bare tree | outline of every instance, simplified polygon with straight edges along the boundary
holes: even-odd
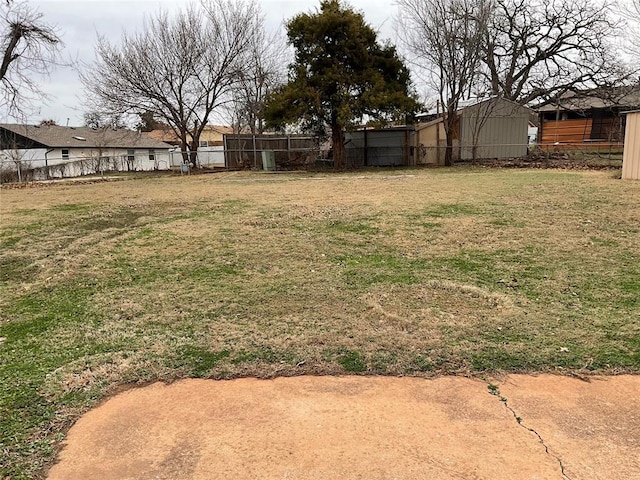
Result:
[[[618,0],[617,7],[614,11],[623,21],[622,27],[619,31],[619,43],[622,47],[630,56],[633,64],[637,65],[640,59],[640,0]]]
[[[264,130],[264,110],[267,96],[279,86],[283,84],[286,78],[287,54],[287,47],[283,37],[277,32],[270,34],[264,29],[263,18],[251,39],[248,52],[248,64],[239,74],[237,87],[233,91],[233,100],[230,107],[234,129],[239,132],[246,128],[253,134],[261,134]]]
[[[97,44],[97,62],[81,75],[94,109],[119,114],[132,114],[142,111],[152,112],[154,117],[170,126],[181,142],[184,160],[196,165],[199,138],[213,112],[229,100],[231,90],[237,84],[239,73],[247,62],[247,53],[255,27],[260,18],[258,7],[254,0],[202,0],[200,7],[192,5],[172,17],[165,13],[158,14],[147,21],[144,30],[137,34],[123,34],[120,46],[112,44],[102,37]]]
[[[107,116],[97,111],[90,111],[83,114],[84,126],[90,128],[95,131],[96,135],[94,137],[95,149],[90,149],[87,160],[90,168],[93,172],[103,174],[105,170],[111,169],[118,170],[118,159],[104,154],[109,150],[108,146],[114,142],[120,135],[123,139],[131,133],[126,127],[119,115]],[[133,166],[128,165],[130,170]],[[82,164],[80,168],[85,168]],[[121,131],[121,134],[116,133]]]
[[[15,166],[17,177],[18,182],[22,183],[25,170],[28,172],[30,169],[30,162],[23,160],[27,150],[21,148],[14,144],[12,148],[4,150],[5,155]]]
[[[104,113],[97,111],[88,111],[83,114],[83,124],[87,127],[95,130],[110,129],[115,130],[126,129],[127,125],[123,121],[121,115],[105,115]]]
[[[24,0],[4,0],[0,6],[1,63],[0,68],[0,104],[10,115],[22,115],[31,102],[44,97],[36,81],[37,75],[46,75],[50,73],[52,66],[58,62],[62,45],[60,38],[54,27],[44,22],[41,14]]]
[[[613,62],[609,41],[617,26],[610,16],[610,5],[607,0],[493,0],[493,6],[483,43],[486,79],[492,93],[522,104],[535,103],[544,104],[567,92],[609,84],[621,76],[616,74],[619,62]]]
[[[480,69],[482,42],[487,27],[489,10],[489,0],[398,0],[399,10],[398,22],[401,41],[411,54],[413,62],[425,71],[432,86],[439,94],[443,108],[446,139],[445,165],[451,165],[453,161],[453,139],[456,132],[458,117],[457,113],[461,100],[470,97]]]

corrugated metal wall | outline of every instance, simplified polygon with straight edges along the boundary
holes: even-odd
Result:
[[[412,128],[402,129],[361,130],[345,133],[345,148],[348,167],[371,166],[405,166],[410,165],[413,159],[414,132]]]
[[[622,178],[625,179],[640,180],[640,112],[630,112],[627,116],[623,161]]]
[[[475,150],[475,159],[481,159],[494,158],[498,159],[523,157],[527,155],[528,147],[528,134],[529,110],[525,108],[506,101],[498,101],[494,106],[492,101],[489,101],[464,109],[460,115],[461,129],[461,159],[468,160],[473,159]]]

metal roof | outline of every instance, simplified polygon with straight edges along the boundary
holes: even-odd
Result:
[[[0,124],[1,128],[26,138],[50,148],[117,148],[168,149],[173,147],[168,144],[152,138],[143,133],[124,129],[94,129],[87,127],[68,127],[55,125],[45,126],[18,124]]]

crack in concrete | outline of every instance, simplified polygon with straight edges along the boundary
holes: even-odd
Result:
[[[552,453],[541,435],[534,429],[524,424],[523,420],[509,404],[507,398],[500,394],[499,387],[493,384],[489,383],[488,388],[490,394],[499,398],[507,410],[509,410],[517,421],[518,425],[532,433],[536,436],[544,448],[547,455],[555,459],[559,464],[563,480],[572,480],[570,476],[566,473],[564,463],[560,457]]]

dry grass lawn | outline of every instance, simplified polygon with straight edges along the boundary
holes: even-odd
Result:
[[[65,184],[1,191],[0,269],[0,478],[31,478],[42,474],[70,423],[86,409],[125,384],[190,377],[227,377],[356,373],[397,375],[492,374],[503,372],[556,371],[576,374],[640,372],[640,183],[618,181],[608,172],[575,172],[454,168],[435,170],[372,171],[344,174],[283,174],[231,173],[185,177],[151,177],[96,184]]]

